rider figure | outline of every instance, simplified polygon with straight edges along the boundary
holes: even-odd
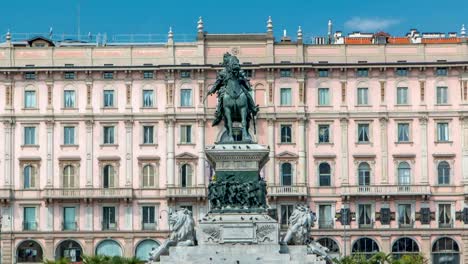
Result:
[[[227,71],[229,60],[232,55],[226,52],[223,57],[223,65],[225,68],[218,74],[217,79],[213,87],[209,90],[208,95],[215,94],[213,93],[218,92],[218,101],[217,108],[215,114],[215,119],[212,124],[213,127],[219,124],[223,117],[222,110],[223,112],[223,96],[225,91],[224,86],[225,86],[225,82],[228,76]],[[256,105],[250,93],[252,90],[248,79],[245,74],[242,70],[238,72],[238,77],[243,91],[247,98],[248,102],[248,108],[250,109],[252,116],[256,115],[258,111],[258,105]]]

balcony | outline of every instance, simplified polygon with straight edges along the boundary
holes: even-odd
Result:
[[[342,195],[351,196],[371,196],[398,195],[402,196],[427,195],[431,194],[430,186],[426,185],[370,185],[366,186],[342,186]]]
[[[375,221],[373,220],[369,223],[359,223],[359,228],[362,229],[373,229],[374,227],[374,225]]]
[[[319,219],[318,224],[319,229],[333,229],[334,225],[334,221],[332,220],[320,220]]]
[[[132,188],[56,188],[52,189],[45,189],[42,196],[46,199],[61,199],[65,200],[70,199],[132,199]]]
[[[142,230],[156,230],[156,223],[147,223],[143,222],[142,225]]]
[[[268,186],[268,196],[275,197],[306,197],[307,195],[307,186],[301,185],[294,185],[290,186]]]
[[[167,190],[167,197],[170,198],[204,198],[207,196],[207,192],[205,187],[168,187]]]
[[[112,230],[117,230],[117,222],[102,222],[102,229],[103,231]]]
[[[78,230],[77,226],[78,228],[77,222],[63,222],[62,225],[62,230],[65,231],[76,231]]]
[[[408,229],[414,228],[414,222],[416,221],[412,220],[409,223],[401,222],[398,223],[398,227],[402,229],[406,229],[410,228]]]
[[[37,222],[33,221],[26,221],[24,222],[23,223],[23,230],[26,231],[37,231],[37,226],[38,226]]]

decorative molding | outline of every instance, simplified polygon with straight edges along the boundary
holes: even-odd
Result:
[[[276,155],[276,158],[283,159],[296,159],[300,157],[296,154],[288,151],[284,151]]]
[[[183,152],[183,153],[176,155],[175,158],[181,160],[189,160],[198,159],[198,156],[195,155],[187,152]]]
[[[456,156],[456,154],[454,153],[433,153],[432,155],[434,159],[454,159]]]

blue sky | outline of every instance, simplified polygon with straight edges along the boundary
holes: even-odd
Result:
[[[389,1],[379,0],[363,0],[359,1],[349,0],[338,1],[324,0],[272,0],[268,1],[242,0],[223,1],[219,0],[132,0],[21,0],[1,0],[0,33],[4,34],[9,28],[12,32],[48,32],[52,26],[54,33],[76,34],[78,27],[78,3],[80,3],[80,29],[82,34],[104,32],[108,34],[149,33],[166,34],[171,25],[175,34],[196,34],[196,23],[199,16],[203,16],[206,32],[217,33],[265,32],[267,16],[271,15],[274,23],[275,35],[281,35],[285,28],[290,35],[295,35],[298,26],[301,25],[305,35],[326,35],[328,18],[334,21],[334,31],[341,30],[347,33],[353,31],[373,32],[383,30],[395,35],[403,35],[411,28],[416,28],[423,32],[459,32],[462,23],[468,24],[468,1],[464,0]]]

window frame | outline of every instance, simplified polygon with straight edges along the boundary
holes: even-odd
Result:
[[[116,94],[116,90],[112,88],[104,88],[102,94],[102,104],[104,109],[108,109],[117,108],[116,102],[117,98]],[[112,93],[112,104],[110,105],[106,105],[106,93],[107,93],[110,92]]]
[[[191,88],[181,88],[179,92],[180,96],[180,107],[194,107],[194,90]],[[189,91],[190,93],[189,104],[186,104],[185,105],[183,96],[184,92],[186,92]]]
[[[62,103],[63,109],[77,109],[78,107],[78,94],[75,88],[74,88],[67,86],[67,87],[63,89],[63,105]],[[68,106],[67,104],[66,97],[66,93],[68,92],[72,92],[73,94],[73,104],[72,106]]]
[[[284,106],[286,107],[293,106],[293,95],[292,88],[288,87],[284,87],[280,88],[279,98],[280,102],[279,101],[279,106]],[[287,92],[285,91],[289,91],[289,96],[286,101],[285,103],[283,100],[283,92]]]
[[[283,123],[279,125],[279,129],[280,131],[279,136],[280,136],[279,140],[280,144],[291,144],[295,143],[293,141],[294,136],[293,135],[293,124],[291,123]],[[283,139],[283,128],[288,128],[289,126],[289,130],[290,134],[289,137],[289,141],[286,140],[285,142]],[[286,139],[287,139],[287,134],[286,137],[285,135]]]
[[[372,128],[371,123],[373,122],[365,121],[357,121],[356,124],[356,144],[370,144],[373,142],[372,139]],[[364,126],[367,125],[367,141],[361,141],[359,135],[361,125],[362,126]]]
[[[321,161],[317,161],[317,166],[318,184],[316,184],[320,187],[330,187],[334,186],[334,184],[332,180],[333,179],[332,174],[333,176],[333,167],[334,163],[330,161],[322,160]],[[327,164],[329,167],[329,174],[322,174],[320,170],[320,166],[323,164]],[[329,185],[322,185],[322,177],[328,177],[328,179]]]
[[[144,123],[142,124],[141,125],[141,144],[143,145],[150,146],[157,145],[156,139],[157,141],[156,132],[156,124]],[[151,142],[145,142],[146,140],[146,133],[145,128],[148,128],[146,127],[151,127],[152,129],[152,133]]]
[[[39,136],[38,137],[39,131],[39,126],[35,124],[25,124],[24,123],[22,132],[23,136],[23,142],[22,146],[25,147],[37,147],[39,146],[38,142]],[[27,139],[27,129],[34,129],[34,136],[33,138],[34,142],[28,142]]]
[[[406,106],[410,105],[410,92],[409,87],[405,86],[397,86],[396,89],[396,105],[399,106]],[[401,97],[400,99],[400,90],[401,90],[405,91],[406,95],[406,98],[405,96],[406,101],[403,101]]]
[[[412,122],[410,121],[400,120],[402,121],[398,121],[394,122],[396,123],[396,143],[401,144],[405,144],[412,143]],[[399,131],[400,125],[407,125],[408,127],[408,140],[406,141],[401,141],[399,135],[400,137]]]
[[[280,178],[280,182],[281,186],[294,186],[295,181],[294,176],[294,167],[293,162],[289,161],[284,161],[279,163],[279,167],[280,175],[279,173]],[[285,185],[284,182],[284,178],[285,176],[283,170],[283,166],[287,164],[291,165],[290,166],[290,175],[285,177],[290,177],[290,183],[289,185]]]
[[[322,107],[327,106],[331,106],[331,89],[327,87],[319,87],[317,90],[317,106]],[[321,102],[321,91],[326,91],[324,90],[328,91],[326,93],[327,97],[326,101],[328,101],[325,103]]]
[[[153,89],[143,88],[142,91],[141,95],[142,97],[142,108],[156,108],[155,105],[155,90]],[[145,93],[147,92],[151,92],[151,96],[150,101],[151,99],[151,104],[147,105],[146,106]]]
[[[23,91],[23,108],[26,110],[35,110],[39,109],[39,100],[38,102],[39,97],[38,90],[36,87],[30,85],[26,87],[25,87]],[[28,106],[26,102],[27,95],[26,94],[29,93],[34,93],[34,105]]]
[[[436,88],[435,100],[436,99],[435,105],[448,105],[450,104],[449,100],[450,96],[449,91],[449,87],[446,85],[437,85]],[[441,97],[439,97],[439,89],[443,90],[446,92],[444,93],[440,92]]]
[[[193,126],[192,124],[180,124],[179,131],[179,144],[189,145],[194,144],[193,139],[194,135]],[[187,130],[189,126],[190,128],[190,133],[187,133]],[[190,140],[187,140],[187,135],[190,135]],[[185,139],[184,141],[183,135],[185,135]],[[183,132],[184,130],[184,134]]]
[[[451,143],[451,138],[450,134],[451,132],[450,128],[451,122],[450,120],[435,120],[435,137],[436,135],[435,142],[438,143]],[[447,131],[446,140],[441,139],[439,132],[439,124],[446,124],[447,126]]]
[[[369,99],[369,93],[370,95],[369,88],[367,87],[357,87],[356,92],[356,104],[358,107],[361,106],[370,106]],[[365,102],[361,101],[362,97],[361,99],[360,93],[361,89],[362,91],[366,91],[365,95]]]

